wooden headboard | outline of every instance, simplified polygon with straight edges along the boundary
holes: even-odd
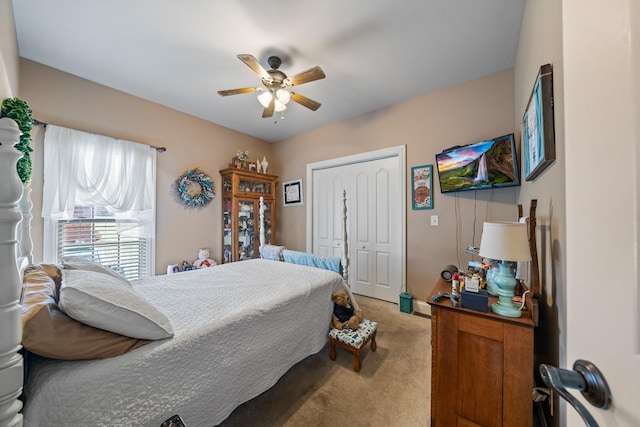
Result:
[[[18,263],[18,225],[23,217],[18,207],[23,194],[23,186],[17,173],[16,164],[22,154],[13,146],[18,142],[21,133],[16,122],[8,118],[1,118],[0,123],[0,425],[22,426],[22,402],[18,399],[22,393],[24,365],[21,350],[22,327],[20,302],[21,288],[21,273]],[[30,233],[22,231],[21,238],[30,240]]]

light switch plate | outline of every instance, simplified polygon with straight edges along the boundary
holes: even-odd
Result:
[[[431,226],[438,226],[439,224],[439,220],[437,215],[431,215]]]

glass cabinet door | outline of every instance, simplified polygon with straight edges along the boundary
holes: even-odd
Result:
[[[272,188],[270,183],[261,181],[256,179],[244,178],[239,178],[239,192],[245,192],[259,194],[271,194]]]
[[[238,234],[237,261],[255,258],[255,213],[254,209],[255,205],[255,201],[238,201]]]

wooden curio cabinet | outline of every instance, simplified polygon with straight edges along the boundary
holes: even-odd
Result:
[[[260,243],[259,232],[259,208],[260,198],[262,195],[265,205],[264,217],[265,227],[265,244],[275,244],[275,195],[277,176],[253,172],[248,170],[236,168],[229,168],[220,171],[222,181],[223,263],[233,262],[260,257],[259,250]]]

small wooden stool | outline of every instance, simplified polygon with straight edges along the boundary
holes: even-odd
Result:
[[[330,353],[330,359],[336,361],[336,344],[354,353],[354,371],[359,372],[361,367],[360,356],[360,352],[366,345],[371,340],[371,350],[375,352],[377,348],[376,339],[375,341],[378,325],[379,323],[364,319],[357,329],[332,329],[329,331]]]

